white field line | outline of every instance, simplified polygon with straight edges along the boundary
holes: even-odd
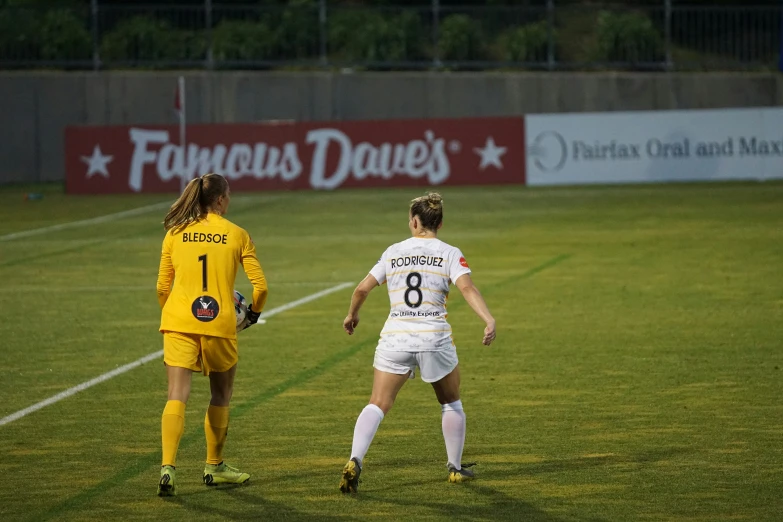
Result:
[[[125,292],[142,291],[155,293],[156,289],[154,284],[152,285],[107,286],[60,286],[30,285],[8,286],[0,287],[0,294],[9,294],[29,292],[83,292],[87,293],[92,292],[113,292],[120,291]],[[275,282],[272,287],[322,287],[336,284],[334,282],[302,281],[296,282]],[[249,288],[248,293],[253,292]]]
[[[264,319],[283,312],[293,308],[320,298],[348,287],[352,286],[355,283],[349,282],[345,282],[318,292],[305,297],[280,306],[260,314],[260,318]]]
[[[90,225],[108,222],[149,212],[169,207],[171,206],[171,202],[164,202],[155,204],[87,219],[63,223],[40,228],[17,232],[0,236],[0,241],[6,241],[34,236],[56,231]]]
[[[172,201],[163,202],[96,217],[82,220],[63,223],[40,228],[21,231],[0,236],[0,242],[29,237],[66,229],[108,222],[142,214],[170,207],[173,202],[173,198]],[[243,203],[248,201],[260,199],[264,201],[276,200],[280,197],[275,195],[269,196],[264,195],[260,198],[252,196],[244,196],[235,198],[235,201]]]
[[[10,423],[38,410],[55,403],[131,370],[162,356],[164,351],[159,350],[104,374],[66,390],[31,406],[0,419],[0,426]],[[265,319],[333,293],[353,285],[351,282],[345,282],[267,311],[261,314],[260,318]]]

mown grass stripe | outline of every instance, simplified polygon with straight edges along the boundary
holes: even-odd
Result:
[[[36,252],[32,254],[0,262],[0,268],[12,267],[41,260],[48,260],[53,257],[86,250],[98,246],[131,238],[141,238],[155,234],[159,234],[162,242],[164,234],[162,220],[153,226],[140,227],[127,234],[123,234],[107,236],[84,240],[74,240],[84,242],[66,247],[45,252]],[[257,209],[257,205],[245,205],[243,204],[253,202],[251,198],[241,199],[242,205],[226,216],[231,220],[238,216]],[[122,217],[131,217],[138,214],[128,214]]]
[[[68,229],[109,222],[117,220],[144,214],[156,210],[161,210],[171,205],[171,202],[163,202],[119,212],[82,220],[63,223],[40,228],[21,231],[0,236],[0,241],[7,241],[35,236]]]

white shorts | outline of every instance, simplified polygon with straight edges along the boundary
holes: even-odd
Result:
[[[410,372],[410,379],[415,378],[415,370],[418,366],[421,371],[421,378],[424,382],[431,383],[439,381],[448,375],[456,368],[458,361],[456,350],[452,348],[447,350],[415,352],[392,351],[380,349],[376,349],[373,367],[383,372],[395,374],[405,374]]]

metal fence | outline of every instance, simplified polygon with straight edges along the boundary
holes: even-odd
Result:
[[[551,69],[720,70],[777,69],[781,46],[782,8],[765,6],[707,7],[672,5],[672,0],[662,0],[660,6],[637,8],[608,5],[559,5],[552,0],[544,7],[440,6],[438,0],[419,7],[334,7],[321,0],[278,7],[255,6],[215,6],[208,0],[200,7],[159,4],[101,6],[97,0],[85,9],[12,7],[0,7],[0,67],[85,69],[130,68],[195,68],[218,69],[309,68],[343,67],[377,69]]]

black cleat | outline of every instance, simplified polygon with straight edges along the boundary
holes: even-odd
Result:
[[[357,494],[358,488],[359,478],[361,474],[361,466],[357,458],[353,457],[344,467],[341,480],[339,486],[341,493],[348,493]]]
[[[457,469],[455,466],[450,463],[448,465],[448,483],[460,483],[469,481],[474,479],[475,476],[473,471],[466,469],[475,465],[476,463],[475,462],[471,463],[461,464],[461,469]]]

